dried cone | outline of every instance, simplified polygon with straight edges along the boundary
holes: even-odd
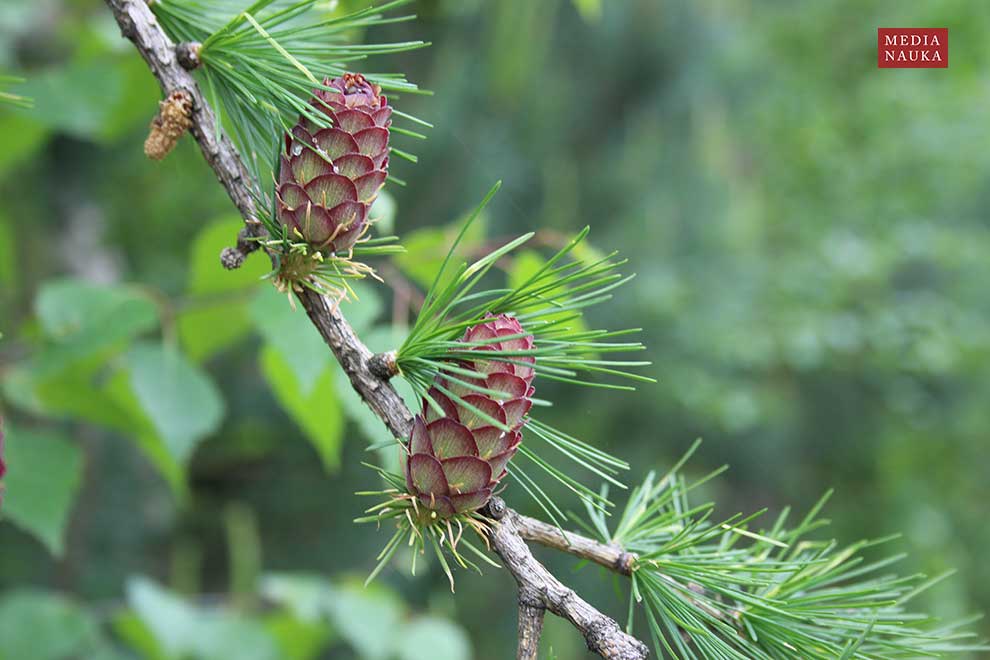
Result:
[[[279,220],[288,228],[290,236],[302,239],[318,250],[340,252],[349,250],[366,230],[368,210],[386,180],[389,148],[389,129],[392,111],[378,86],[368,82],[362,75],[348,73],[339,78],[325,80],[324,85],[332,89],[316,89],[311,104],[329,117],[332,126],[322,129],[304,116],[285,138],[285,151],[281,157],[277,192]]]
[[[183,134],[192,127],[193,123],[191,118],[192,106],[192,98],[187,91],[177,91],[170,94],[164,101],[160,102],[159,114],[151,121],[150,131],[144,145],[144,153],[153,160],[162,160],[172,151]]]
[[[405,471],[408,490],[423,506],[444,518],[480,509],[490,500],[497,485],[506,473],[506,466],[517,450],[521,440],[520,432],[532,403],[533,356],[509,356],[516,364],[486,357],[464,362],[460,366],[486,375],[484,379],[475,381],[478,386],[501,393],[499,397],[477,392],[462,385],[440,379],[439,383],[471,406],[508,427],[508,432],[494,426],[475,411],[456,403],[434,386],[428,393],[443,410],[440,414],[424,400],[422,414],[415,417],[409,443]],[[525,332],[515,318],[500,314],[468,329],[461,342],[492,342],[472,348],[487,351],[515,351],[532,349],[534,344],[532,334],[499,341],[498,337],[512,337]]]

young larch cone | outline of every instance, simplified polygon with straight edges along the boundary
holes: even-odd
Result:
[[[324,80],[325,89],[316,89],[310,103],[330,119],[331,127],[321,128],[304,116],[285,137],[285,152],[281,155],[279,177],[276,189],[279,220],[288,228],[290,236],[304,240],[318,250],[337,252],[348,251],[367,230],[368,212],[387,176],[389,137],[392,110],[379,86],[369,82],[360,74],[347,73],[338,78]]]
[[[484,379],[474,379],[474,386],[498,392],[499,396],[483,393],[441,377],[429,391],[429,396],[443,409],[440,413],[424,399],[422,414],[415,417],[406,455],[405,472],[408,490],[425,507],[443,518],[480,509],[490,500],[496,487],[506,474],[506,467],[521,443],[521,431],[532,403],[535,358],[530,355],[507,355],[504,360],[486,354],[474,360],[460,362],[458,366],[484,375]],[[476,343],[470,350],[506,353],[531,350],[534,345],[533,336],[526,333],[515,318],[500,314],[466,330],[461,342]],[[441,392],[437,385],[449,391],[462,400],[462,405]],[[491,424],[492,418],[508,429]],[[458,375],[457,380],[467,381],[471,379]]]

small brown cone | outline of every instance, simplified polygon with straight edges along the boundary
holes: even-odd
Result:
[[[177,91],[170,94],[165,100],[161,102],[158,115],[152,120],[149,134],[144,144],[144,153],[153,160],[161,160],[169,154],[183,134],[192,126],[191,114],[192,108],[192,98],[186,91]]]

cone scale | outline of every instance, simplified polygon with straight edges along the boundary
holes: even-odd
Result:
[[[456,378],[499,394],[487,394],[439,376],[427,394],[440,407],[439,411],[424,398],[422,413],[415,417],[408,444],[404,467],[407,489],[420,505],[443,519],[472,512],[483,507],[492,497],[521,441],[521,431],[532,403],[535,358],[531,356],[512,356],[503,361],[486,354],[475,360],[460,360],[457,366],[481,374],[484,378]],[[460,341],[480,344],[469,350],[514,352],[533,349],[533,335],[527,335],[516,319],[505,315],[498,315],[467,329]],[[444,394],[442,390],[452,392],[453,398]]]

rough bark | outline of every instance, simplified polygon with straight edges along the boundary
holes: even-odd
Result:
[[[519,591],[518,606],[519,610],[518,617],[518,635],[517,660],[537,660],[539,656],[539,649],[546,609],[539,593],[529,587],[521,587]]]
[[[631,575],[636,558],[635,554],[627,552],[615,545],[604,544],[578,534],[562,530],[555,526],[530,517],[518,515],[516,519],[517,530],[523,539],[572,554],[583,559],[588,560],[624,575]]]

